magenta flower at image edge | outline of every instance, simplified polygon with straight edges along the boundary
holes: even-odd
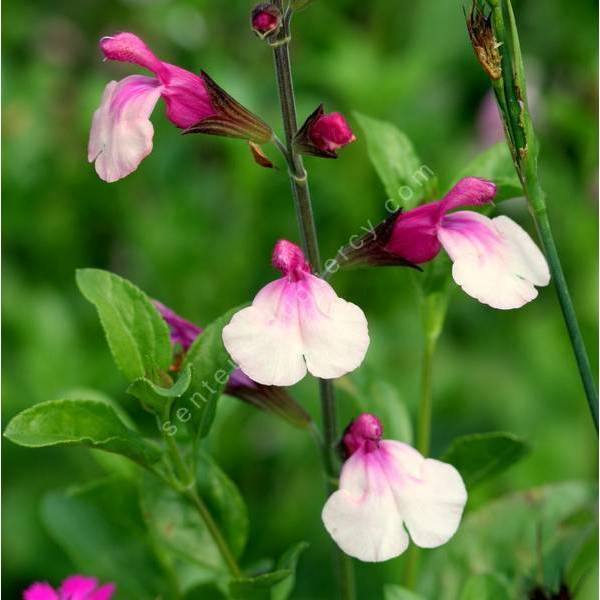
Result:
[[[437,547],[447,542],[457,531],[467,499],[467,492],[461,476],[453,466],[433,459],[427,459],[407,444],[391,440],[382,440],[382,425],[374,415],[364,413],[351,423],[342,439],[347,458],[341,470],[340,489],[329,497],[322,512],[322,519],[327,530],[339,547],[347,554],[366,562],[379,562],[393,558],[403,553],[409,545],[409,536],[416,545],[425,548]]]
[[[80,575],[72,575],[63,581],[59,589],[56,590],[46,582],[37,582],[33,584],[23,592],[23,600],[110,600],[117,589],[114,583],[110,583],[100,586],[97,579]]]
[[[453,262],[452,275],[454,280],[469,295],[494,308],[501,309],[518,308],[537,297],[536,286],[547,286],[551,278],[545,257],[527,233],[517,224],[505,215],[491,218],[472,211],[448,212],[461,206],[479,206],[491,203],[496,192],[495,184],[485,180],[469,177],[459,181],[442,200],[423,205],[396,216],[384,250],[414,264],[421,264],[434,259],[443,247]]]
[[[313,275],[301,249],[290,241],[280,240],[275,246],[272,258],[273,264],[284,276],[266,285],[256,296],[251,306],[237,312],[223,330],[223,339],[226,349],[245,374],[254,380],[265,385],[285,386],[294,384],[303,378],[307,371],[317,377],[328,379],[339,377],[357,368],[362,362],[369,344],[368,324],[363,311],[357,306],[338,297],[333,289],[327,282]]]

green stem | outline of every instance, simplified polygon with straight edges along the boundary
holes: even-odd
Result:
[[[177,477],[177,481],[171,480],[163,476],[158,472],[154,472],[157,476],[185,498],[190,501],[202,519],[232,576],[236,578],[242,577],[242,573],[228,544],[207,507],[196,491],[196,479],[195,472],[191,472],[180,453],[179,447],[174,437],[165,433],[159,422],[159,428],[165,441],[169,455]],[[163,412],[163,422],[169,421],[172,403],[167,403]]]
[[[427,457],[429,451],[432,416],[432,388],[433,380],[432,376],[433,368],[433,359],[437,342],[437,336],[426,335],[422,358],[419,411],[417,431],[416,446],[420,453]],[[407,558],[407,564],[405,572],[405,579],[406,587],[410,589],[414,588],[417,580],[420,551],[418,547],[413,544],[409,550]]]
[[[590,363],[562,267],[548,216],[544,193],[539,182],[537,155],[538,146],[527,102],[526,83],[516,23],[510,0],[488,0],[492,8],[493,26],[495,38],[500,44],[502,67],[502,81],[494,83],[494,89],[506,128],[507,138],[516,171],[521,181],[548,263],[569,337],[585,392],[588,405],[597,432],[598,430],[598,395]]]
[[[433,337],[426,337],[422,358],[421,375],[421,383],[418,425],[416,443],[416,447],[422,455],[427,456],[429,452],[431,430],[432,412],[432,381],[433,360],[437,339]]]
[[[550,269],[565,324],[568,331],[569,337],[585,392],[588,405],[597,432],[598,430],[598,396],[595,383],[586,349],[559,256],[553,235],[545,204],[542,197],[542,203],[533,212],[534,219]],[[538,203],[531,200],[528,190],[526,190],[532,206]]]
[[[293,83],[289,52],[290,26],[291,12],[287,11],[284,18],[282,27],[272,44],[282,117],[285,134],[285,146],[292,192],[300,234],[303,249],[314,273],[321,273],[321,262],[317,234],[315,226],[307,174],[301,157],[294,149],[294,137],[297,131],[297,121]],[[323,462],[327,483],[327,493],[331,494],[334,490],[333,482],[337,476],[337,465],[335,453],[335,447],[338,437],[336,407],[332,380],[319,380],[319,384],[323,425]],[[336,570],[341,599],[354,600],[356,595],[352,560],[336,547]],[[275,0],[278,7],[283,10],[283,0]]]
[[[195,490],[195,488],[184,492],[184,495],[192,504],[197,511],[210,533],[222,556],[232,576],[240,579],[243,575],[232,552],[231,551],[227,542],[223,536],[218,526],[207,507]]]

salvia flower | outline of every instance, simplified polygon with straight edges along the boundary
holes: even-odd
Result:
[[[251,14],[251,25],[253,30],[259,38],[263,39],[277,32],[281,26],[282,18],[281,11],[276,5],[266,2],[268,3],[261,3],[255,6]]]
[[[328,158],[337,158],[337,150],[355,141],[356,137],[344,117],[338,112],[325,114],[322,103],[307,119],[297,133],[294,141],[296,149],[303,154],[318,156]]]
[[[250,306],[236,313],[229,324],[223,330],[223,341],[228,352],[246,375],[265,385],[291,385],[302,379],[307,371],[315,376],[328,379],[339,377],[355,369],[361,364],[369,344],[368,325],[363,311],[357,306],[338,297],[333,289],[327,282],[313,275],[301,249],[290,241],[280,240],[275,246],[272,258],[273,264],[284,276],[270,283],[259,292]]]
[[[106,59],[132,63],[152,72],[155,76],[131,75],[119,81],[111,81],[105,88],[100,106],[94,114],[88,147],[88,160],[95,163],[96,170],[101,179],[111,182],[121,179],[135,170],[141,161],[152,151],[154,130],[149,118],[160,97],[165,101],[167,118],[177,127],[187,130],[202,123],[206,123],[206,133],[251,139],[261,142],[267,141],[271,135],[270,128],[232,99],[204,73],[200,76],[174,65],[159,60],[139,37],[131,33],[120,33],[112,37],[101,38],[100,47]]]
[[[496,190],[494,183],[481,179],[469,177],[459,181],[443,199],[419,206],[406,212],[397,212],[375,229],[382,234],[376,239],[367,236],[354,245],[359,250],[341,251],[349,264],[389,265],[401,260],[410,265],[418,265],[433,260],[443,248],[453,262],[452,275],[454,280],[469,295],[494,308],[501,309],[519,308],[537,297],[536,286],[546,286],[551,279],[546,259],[530,237],[520,226],[506,216],[491,218],[473,211],[449,212],[463,206],[480,206],[492,203]]]
[[[97,579],[80,575],[72,575],[63,581],[59,589],[56,590],[46,582],[38,582],[33,584],[23,592],[23,600],[110,600],[115,592],[116,588],[114,583],[105,584],[100,586]]]
[[[403,553],[409,545],[409,536],[416,545],[425,548],[437,547],[447,542],[457,530],[467,498],[467,493],[461,476],[453,466],[433,459],[426,459],[412,447],[398,441],[382,440],[382,425],[375,416],[364,412],[347,429],[342,442],[347,458],[342,468],[340,479],[340,489],[332,494],[324,506],[322,518],[328,532],[345,553],[366,562],[379,562],[393,558]]]
[[[300,427],[305,427],[311,423],[311,417],[290,395],[285,388],[260,384],[252,380],[238,368],[234,368],[228,380],[225,389],[226,393],[258,408],[272,413],[286,420],[293,425]],[[171,340],[174,345],[178,345],[185,354],[196,339],[203,332],[201,328],[178,315],[168,307],[158,301],[154,300],[154,304],[169,327]],[[175,364],[181,363],[182,356],[178,356]]]

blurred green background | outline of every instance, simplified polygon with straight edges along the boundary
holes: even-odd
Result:
[[[113,185],[100,181],[86,161],[87,130],[105,84],[138,70],[129,65],[102,63],[97,39],[121,30],[139,33],[162,59],[196,71],[203,68],[237,98],[279,129],[278,104],[269,49],[255,38],[247,25],[251,2],[207,0],[30,0],[3,3],[3,142],[4,424],[18,411],[77,387],[96,388],[121,401],[133,416],[143,418],[134,401],[123,393],[125,382],[114,368],[94,311],[76,291],[74,269],[88,265],[116,271],[197,324],[205,324],[229,308],[246,301],[274,275],[269,263],[271,248],[279,237],[298,240],[286,172],[257,168],[242,142],[199,136],[183,136],[165,119],[161,103],[153,116],[155,149],[134,174]],[[293,59],[299,116],[308,115],[319,102],[350,115],[353,110],[393,122],[410,136],[423,160],[445,183],[486,145],[478,122],[488,83],[468,44],[461,4],[455,1],[319,0],[296,17]],[[598,446],[552,287],[540,291],[540,298],[519,311],[501,312],[484,307],[458,291],[454,293],[435,365],[432,455],[437,457],[456,435],[505,429],[527,439],[534,449],[521,463],[480,488],[470,499],[469,511],[504,493],[565,480],[596,480]],[[598,191],[597,4],[591,0],[514,2],[531,86],[535,90],[534,115],[541,142],[541,170],[557,240],[593,365],[597,365],[597,197]],[[231,399],[224,400],[211,441],[212,453],[240,488],[250,507],[251,532],[245,565],[278,555],[302,538],[312,544],[300,563],[295,599],[332,599],[328,541],[319,517],[324,495],[317,453],[308,435]],[[47,492],[94,479],[103,471],[87,452],[64,450],[37,451],[18,448],[3,440],[4,507],[2,592],[14,599],[31,580],[58,581],[76,567],[41,522],[40,501]],[[384,381],[392,403],[403,403],[414,418],[417,406],[420,353],[419,314],[409,272],[383,269],[337,276],[334,283],[340,295],[361,305],[368,318],[373,339],[361,376]],[[358,139],[336,162],[307,158],[323,257],[330,257],[366,220],[383,218],[385,194],[367,157],[364,140],[357,128]],[[404,557],[381,565],[357,565],[360,598],[380,598],[383,583],[401,582]],[[318,420],[315,382],[306,380],[293,392]],[[524,201],[513,201],[502,208],[532,232]],[[357,412],[351,398],[342,392],[339,397],[344,424]]]

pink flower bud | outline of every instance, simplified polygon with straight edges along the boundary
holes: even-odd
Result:
[[[306,120],[295,136],[295,146],[299,153],[329,158],[337,158],[337,150],[350,143],[354,142],[356,138],[344,117],[339,113],[333,113],[325,114],[321,104]]]
[[[262,39],[263,39],[279,30],[281,23],[281,13],[279,9],[276,5],[269,3],[261,3],[253,9],[251,17],[251,25],[254,32]]]
[[[356,140],[356,138],[343,116],[339,113],[329,113],[321,116],[311,125],[309,132],[309,136],[314,145],[324,152],[334,152],[340,148]]]
[[[377,448],[383,434],[383,428],[378,418],[371,414],[367,413],[363,413],[349,425],[343,437],[343,442],[346,458],[350,457],[356,451],[361,448],[368,452]]]

